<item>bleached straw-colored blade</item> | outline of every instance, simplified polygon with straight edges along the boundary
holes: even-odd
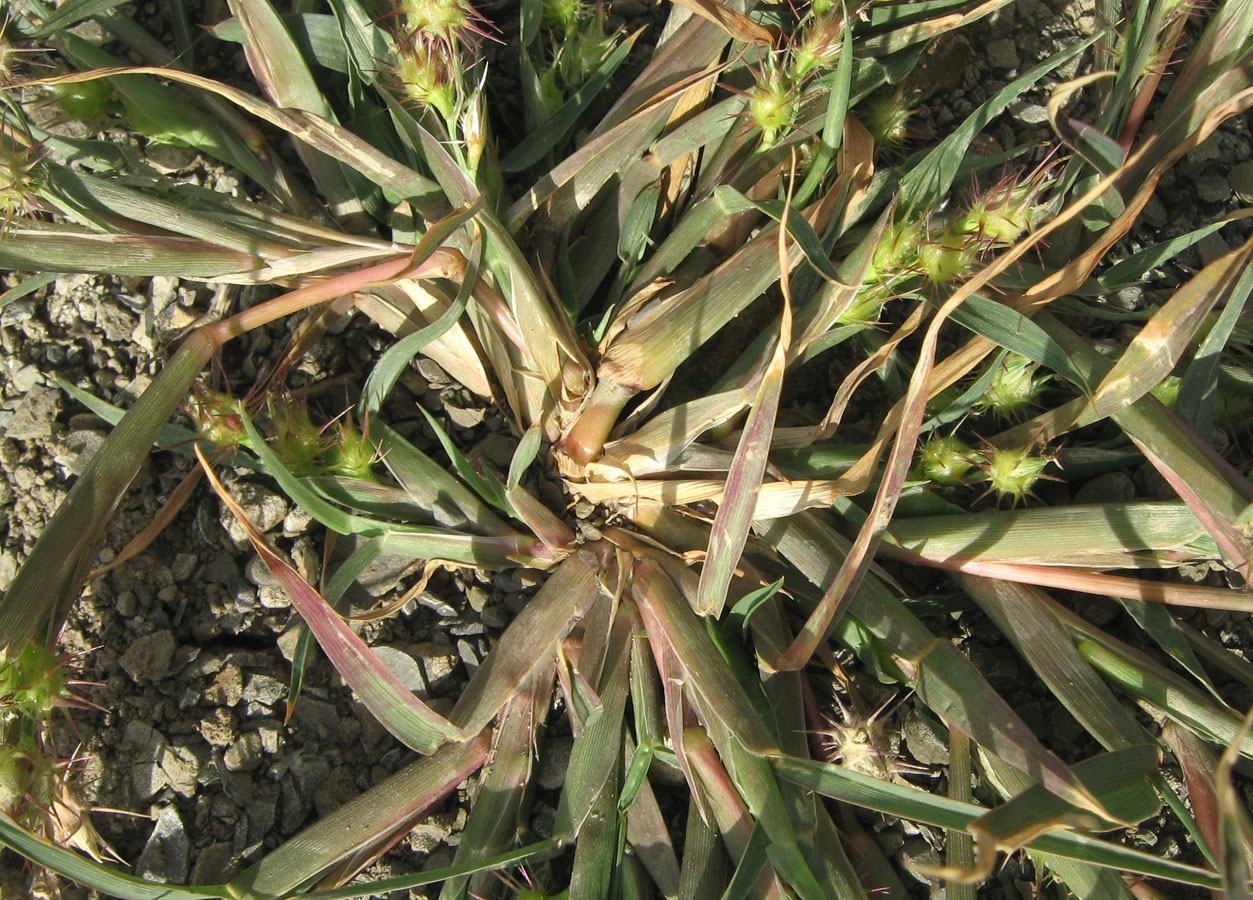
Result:
[[[625,480],[629,475],[638,478],[671,470],[684,451],[704,433],[727,422],[740,412],[748,401],[745,390],[736,389],[696,399],[655,415],[637,431],[606,444],[604,460],[588,464],[586,470],[589,478],[596,480]]]
[[[390,158],[350,131],[314,114],[299,110],[277,108],[243,91],[205,77],[173,69],[147,66],[103,69],[85,73],[42,79],[41,84],[74,83],[127,74],[155,75],[205,90],[282,130],[311,147],[321,151],[359,172],[381,188],[392,191],[415,205],[428,204],[434,219],[439,217],[438,210],[444,198],[436,184],[418,173]]]

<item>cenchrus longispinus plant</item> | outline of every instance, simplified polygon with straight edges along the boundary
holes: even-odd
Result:
[[[1196,608],[1247,612],[1252,486],[1210,438],[1250,394],[1243,309],[1251,286],[1249,243],[1211,259],[1160,305],[1127,314],[1121,344],[1085,338],[1084,322],[1109,313],[1104,301],[1239,215],[1158,243],[1125,243],[1161,178],[1223,123],[1253,107],[1253,3],[1100,3],[1099,25],[996,89],[966,118],[931,140],[911,124],[930,93],[921,61],[947,33],[1014,5],[1008,0],[777,5],[684,0],[657,33],[612,28],[603,7],[567,0],[522,0],[513,22],[493,22],[465,0],[409,0],[395,9],[355,0],[278,9],[265,0],[233,0],[208,35],[242,50],[256,85],[247,91],[197,73],[185,7],[174,4],[174,50],[159,45],[116,4],[10,2],[1,57],[0,265],[25,276],[8,298],[68,271],[264,287],[271,298],[201,325],[176,345],[141,398],[126,411],[66,386],[115,428],[53,517],[0,605],[6,748],[0,763],[0,841],[38,867],[119,897],[348,897],[437,884],[440,896],[899,897],[901,878],[859,824],[858,808],[924,823],[947,834],[940,876],[963,898],[993,871],[999,851],[1020,852],[1077,897],[1130,898],[1144,876],[1244,894],[1253,844],[1231,770],[1253,747],[1236,701],[1253,682],[1248,662],[1186,621]],[[71,796],[43,728],[64,683],[52,646],[93,565],[110,515],[153,444],[196,456],[196,472],[234,513],[304,624],[292,663],[292,704],[312,654],[324,652],[360,701],[416,759],[218,886],[152,885],[71,848],[51,798]],[[406,690],[341,615],[340,602],[367,564],[385,554],[444,568],[533,569],[545,579],[444,715]],[[472,458],[433,414],[423,443],[390,427],[385,400],[422,355],[499,413],[517,443],[507,469]],[[985,615],[1102,752],[1081,759],[1030,728],[955,644],[951,612]],[[226,465],[260,472],[352,551],[315,587],[258,530],[216,475]],[[345,414],[293,396],[290,372],[319,336],[348,314],[369,317],[389,336]],[[472,775],[471,808],[452,866],[379,884],[353,881],[392,841]],[[187,146],[246,180],[246,198],[170,182],[99,140],[72,136],[64,117]],[[876,680],[933,714],[948,732],[947,778],[918,774],[852,677]],[[292,316],[300,320],[288,351],[246,389],[209,373],[214,356],[233,338]],[[575,738],[550,834],[530,831],[533,777],[547,730],[562,716]],[[1044,99],[1055,141],[982,156],[975,138],[1029,91]],[[1175,499],[1072,504],[1068,486],[1136,464],[1156,469]],[[1075,591],[1115,598],[1133,623],[1117,638],[1058,602]],[[1116,832],[1148,820],[1187,834],[1186,861],[1122,844]],[[944,580],[940,597],[923,598],[876,563]],[[816,369],[833,377],[798,413],[788,389]],[[1186,562],[1226,573],[1228,587],[1194,585],[1171,574]],[[69,29],[88,17],[105,27],[102,45]],[[493,50],[506,28],[516,55]],[[103,856],[85,830],[75,846]],[[972,800],[972,770],[989,790]]]

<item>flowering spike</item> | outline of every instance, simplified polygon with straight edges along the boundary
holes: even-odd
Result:
[[[962,233],[951,229],[946,229],[936,237],[919,245],[917,249],[917,260],[919,269],[930,280],[938,284],[946,284],[954,281],[966,273],[975,261],[976,253],[975,243]]]
[[[924,477],[933,482],[944,485],[955,485],[965,483],[967,474],[974,465],[975,452],[958,438],[952,435],[945,437],[932,437],[921,449],[921,467]]]
[[[990,410],[1007,419],[1015,419],[1034,405],[1050,376],[1035,376],[1037,366],[1030,360],[1016,354],[1008,354],[996,367],[991,380],[983,396],[976,405],[977,410]]]
[[[1015,506],[1029,496],[1035,496],[1032,489],[1040,479],[1049,477],[1042,474],[1047,465],[1053,461],[1052,457],[1032,455],[1029,448],[997,448],[990,445],[981,453],[984,461],[980,466],[984,471],[989,486],[979,499],[995,490],[998,499],[1007,497],[1011,499],[1011,505]]]

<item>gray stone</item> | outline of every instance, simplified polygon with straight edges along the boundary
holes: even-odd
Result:
[[[284,659],[290,662],[293,659],[301,637],[302,629],[294,626],[294,620],[276,639],[276,643]]]
[[[198,855],[191,875],[190,884],[197,885],[209,885],[225,883],[239,872],[239,861],[234,858],[232,846],[229,842],[219,842],[202,849]]]
[[[1135,485],[1129,474],[1120,471],[1103,474],[1090,480],[1080,487],[1074,496],[1074,503],[1093,504],[1127,502],[1135,498]]]
[[[0,312],[0,326],[13,327],[34,318],[36,309],[35,302],[29,298],[21,298],[5,306]]]
[[[425,357],[419,357],[417,364],[419,372],[424,379],[432,386],[443,386],[451,383],[450,378],[438,364],[431,360]]]
[[[242,691],[242,699],[247,702],[260,704],[266,706],[272,706],[280,700],[286,692],[286,687],[284,683],[273,677],[262,674],[255,674],[250,676]]]
[[[232,707],[239,703],[243,693],[243,672],[237,664],[232,662],[224,664],[217,673],[212,684],[204,692],[205,703],[222,706]]]
[[[1169,215],[1162,201],[1155,193],[1148,200],[1141,214],[1143,221],[1150,227],[1156,229],[1162,228],[1169,222]]]
[[[137,325],[137,318],[129,311],[110,298],[108,294],[102,294],[103,302],[96,301],[96,326],[114,346],[124,345],[130,341]]]
[[[138,611],[138,599],[133,591],[123,591],[117,597],[114,607],[118,614],[126,618],[133,617]]]
[[[1253,203],[1253,159],[1232,167],[1227,174],[1228,183],[1243,202]]]
[[[1015,69],[1019,66],[1019,59],[1014,41],[1007,39],[996,39],[988,42],[986,46],[986,53],[989,64],[996,68]]]
[[[508,624],[509,618],[507,612],[503,606],[498,604],[492,604],[484,607],[481,611],[482,622],[490,628],[499,629],[503,629]]]
[[[160,758],[160,766],[169,786],[182,797],[189,798],[194,796],[201,764],[197,754],[187,744],[179,744],[165,746]]]
[[[316,790],[314,796],[314,803],[319,818],[324,817],[355,797],[359,792],[356,784],[354,771],[352,767],[344,765],[333,769]]]
[[[446,644],[425,642],[414,646],[414,653],[418,656],[426,682],[431,692],[438,693],[455,674],[460,657],[456,649]]]
[[[1212,233],[1202,238],[1195,246],[1196,251],[1203,266],[1207,266],[1228,253],[1231,249],[1221,235],[1217,233]]]
[[[119,661],[119,665],[135,681],[141,683],[158,681],[168,673],[176,645],[172,631],[162,630],[139,638],[132,642]]]
[[[18,570],[18,563],[14,554],[10,551],[6,551],[0,554],[0,591],[7,591],[15,578]]]
[[[915,836],[906,839],[897,856],[898,861],[902,867],[919,882],[930,887],[929,897],[933,900],[943,900],[945,881],[933,872],[943,865],[943,860],[935,849],[922,837]]]
[[[463,638],[459,638],[456,643],[457,650],[463,664],[467,671],[468,675],[472,677],[479,667],[480,663],[479,657],[471,644]]]
[[[258,556],[253,556],[246,565],[244,573],[246,580],[259,587],[277,585],[279,582],[262,559]]]
[[[234,486],[231,491],[249,519],[262,533],[268,532],[282,522],[288,513],[288,503],[283,496],[262,485],[251,482],[242,482]],[[247,533],[231,511],[223,506],[221,513],[221,522],[224,528],[237,544],[242,545],[248,542]]]
[[[310,807],[308,800],[297,788],[291,775],[285,775],[280,782],[279,823],[279,828],[283,834],[290,834],[296,831],[303,823],[308,814]]]
[[[223,756],[223,763],[228,771],[236,772],[254,771],[262,760],[262,741],[260,735],[255,732],[245,732],[228,747]]]
[[[572,749],[573,739],[568,735],[556,735],[550,737],[545,741],[538,765],[537,782],[543,789],[554,790],[561,788],[564,784]]]
[[[437,821],[418,823],[405,838],[405,843],[411,850],[424,854],[428,854],[444,843],[449,836],[450,830],[448,826]]]
[[[475,453],[485,458],[499,469],[507,470],[511,462],[518,443],[505,432],[493,432],[480,441],[475,449]]]
[[[167,786],[168,779],[160,763],[166,748],[165,738],[151,726],[137,720],[131,720],[127,724],[124,736],[124,743],[130,764],[131,790],[137,800],[145,802]]]
[[[144,151],[145,160],[160,174],[167,175],[185,170],[197,162],[199,158],[193,150],[186,146],[153,141],[148,143]]]
[[[175,807],[171,805],[161,808],[156,815],[156,824],[136,864],[135,874],[146,879],[168,883],[182,883],[186,881],[188,873],[189,842],[181,819]]]
[[[8,376],[10,385],[17,393],[25,394],[38,384],[44,383],[43,374],[33,365],[28,363],[20,366]],[[15,364],[10,359],[9,364]]]
[[[943,725],[930,714],[916,708],[911,710],[904,723],[903,734],[906,747],[915,760],[925,765],[947,765],[950,760],[947,732]]]
[[[253,722],[252,726],[261,739],[262,751],[272,756],[278,752],[281,742],[282,724],[276,719],[261,719]]]
[[[276,585],[265,585],[257,589],[257,600],[261,607],[267,609],[287,609],[290,605],[290,598],[287,592],[283,587]]]
[[[404,687],[424,699],[428,696],[428,690],[417,655],[399,645],[387,644],[373,647],[373,652],[399,680]]]
[[[481,613],[487,605],[490,600],[490,594],[487,590],[477,585],[473,585],[466,592],[466,596],[473,610]]]
[[[1112,304],[1123,310],[1132,311],[1138,309],[1142,305],[1144,295],[1143,288],[1138,285],[1133,285],[1121,289],[1117,291]]]
[[[274,827],[278,812],[279,797],[274,785],[267,784],[248,805],[248,826],[247,833],[249,846],[259,846]]]
[[[6,437],[22,440],[45,439],[52,435],[52,427],[61,407],[61,395],[59,391],[42,385],[37,385],[23,395],[5,429]]]
[[[1232,192],[1232,186],[1224,176],[1215,174],[1216,175],[1206,175],[1196,179],[1194,184],[1197,197],[1206,203],[1223,203],[1230,199]]]
[[[1012,116],[1024,125],[1036,125],[1048,122],[1048,112],[1045,106],[1038,104],[1021,103],[1011,106]]]
[[[299,792],[304,796],[311,796],[325,782],[330,773],[330,765],[326,760],[318,756],[309,756],[298,753],[291,758],[289,771]]]
[[[481,408],[462,408],[446,404],[445,409],[453,423],[460,428],[467,429],[473,428],[482,423],[486,410]]]
[[[299,506],[293,506],[284,519],[282,525],[282,531],[285,537],[294,537],[305,533],[309,528],[313,520],[312,515]]]
[[[322,740],[326,740],[338,734],[340,730],[340,722],[338,714],[332,704],[311,697],[301,696],[297,701],[293,715],[296,724],[312,733]]]
[[[198,723],[197,729],[201,735],[210,746],[217,748],[225,748],[235,741],[238,735],[233,716],[227,708],[217,707]]]
[[[452,617],[457,615],[457,611],[455,607],[440,597],[426,590],[418,595],[417,602],[421,605],[435,612],[442,617]]]

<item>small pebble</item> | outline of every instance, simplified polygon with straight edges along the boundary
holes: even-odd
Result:
[[[1015,108],[1011,106],[1013,117],[1020,122],[1027,125],[1036,125],[1048,122],[1048,113],[1047,108],[1039,104],[1023,104]]]
[[[173,633],[167,629],[140,637],[133,641],[119,661],[119,665],[134,681],[142,683],[158,681],[168,673],[176,645]]]
[[[187,879],[189,855],[189,841],[177,809],[172,805],[161,808],[156,815],[156,824],[135,866],[135,875],[148,880],[169,883],[182,883]]]
[[[1211,233],[1200,240],[1195,246],[1196,251],[1203,266],[1206,266],[1230,252],[1230,248],[1219,233]]]
[[[1015,42],[1008,39],[998,39],[987,42],[986,51],[988,63],[996,68],[1015,69],[1020,65]]]
[[[1194,183],[1197,197],[1204,202],[1213,203],[1223,203],[1230,199],[1232,192],[1232,186],[1223,175],[1207,175],[1196,179]]]
[[[1253,159],[1233,166],[1227,174],[1227,182],[1243,202],[1253,203]]]

